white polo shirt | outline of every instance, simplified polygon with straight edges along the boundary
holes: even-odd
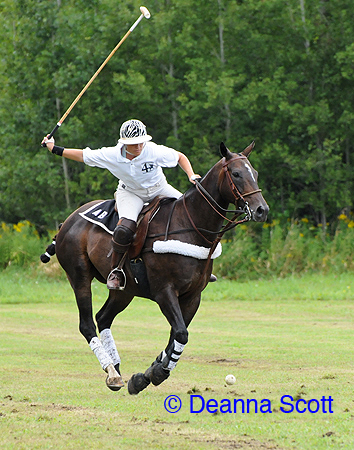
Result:
[[[175,167],[178,163],[179,156],[177,151],[171,148],[162,145],[158,145],[150,141],[146,142],[140,155],[130,160],[123,156],[121,152],[123,145],[119,143],[113,147],[104,147],[97,150],[93,150],[87,147],[83,151],[83,160],[85,164],[94,167],[106,168],[116,177],[122,181],[129,189],[149,188],[157,184],[167,182],[161,167]]]

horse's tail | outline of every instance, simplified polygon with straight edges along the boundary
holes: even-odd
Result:
[[[51,257],[55,255],[56,251],[55,247],[56,245],[56,239],[57,235],[55,235],[55,236],[52,241],[52,242],[46,249],[45,253],[41,254],[40,259],[42,262],[43,263],[47,263],[50,261]],[[62,224],[59,225],[59,231],[60,229]]]

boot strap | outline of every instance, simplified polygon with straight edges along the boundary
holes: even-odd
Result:
[[[121,244],[117,242],[113,239],[112,240],[112,247],[114,252],[124,254],[129,248],[131,244],[132,243],[125,244]]]

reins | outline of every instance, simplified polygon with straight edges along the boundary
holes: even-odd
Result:
[[[231,191],[237,203],[240,199],[244,204],[244,208],[236,210],[229,210],[222,208],[210,194],[201,184],[199,180],[195,180],[195,185],[197,190],[215,212],[227,222],[217,233],[217,237],[213,241],[209,241],[200,231],[196,226],[187,208],[185,197],[185,194],[183,197],[183,203],[187,216],[195,231],[206,241],[211,245],[204,270],[199,280],[203,280],[206,273],[213,253],[225,233],[238,225],[249,221],[253,217],[247,201],[243,198],[262,191],[259,189],[241,194],[241,193],[233,181],[228,168],[229,163],[237,159],[248,159],[243,155],[237,155],[232,158],[223,162],[223,172],[228,182]],[[243,213],[246,215],[242,220],[236,220],[238,216]],[[226,217],[226,213],[234,213],[234,216],[230,219]],[[223,180],[219,183],[219,187],[222,184]]]
[[[224,161],[222,165],[223,169],[224,177],[219,183],[219,189],[225,177],[236,202],[240,200],[244,203],[244,208],[233,210],[226,209],[219,205],[209,192],[202,186],[199,180],[195,180],[195,186],[197,190],[213,210],[223,219],[228,222],[218,231],[214,232],[199,228],[195,224],[187,207],[185,193],[182,197],[183,205],[192,228],[191,229],[177,230],[173,232],[169,231],[170,226],[174,210],[176,203],[172,206],[168,219],[165,233],[150,235],[147,237],[154,238],[164,236],[164,240],[167,240],[169,234],[194,231],[205,241],[210,245],[210,249],[204,270],[200,278],[202,281],[206,272],[213,253],[225,233],[240,224],[250,221],[252,217],[251,211],[245,197],[261,192],[261,189],[259,189],[241,194],[231,177],[228,167],[229,164],[236,159],[248,159],[243,155],[236,155],[232,158]],[[205,237],[202,231],[213,235],[217,235],[215,239],[211,241]],[[243,219],[237,221],[237,217],[242,214],[246,214]],[[228,213],[234,213],[233,217],[230,219],[225,215]]]

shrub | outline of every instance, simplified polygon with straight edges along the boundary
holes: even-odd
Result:
[[[43,251],[46,245],[39,237],[39,236],[33,225],[27,221],[23,221],[13,225],[8,225],[3,222],[1,223],[0,234],[0,268],[4,269],[10,265],[23,266],[27,266],[39,260],[39,256]]]
[[[218,276],[233,279],[255,279],[275,276],[280,277],[307,272],[316,273],[342,273],[354,270],[354,219],[343,214],[324,231],[321,226],[314,226],[307,219],[275,221],[262,224],[252,223],[239,225],[233,232],[229,232],[223,242],[223,254],[214,261],[214,271]],[[32,224],[25,220],[15,225],[0,224],[0,270],[4,269],[10,265],[23,267],[39,263],[39,258],[49,243],[49,239],[41,239]]]
[[[236,229],[232,238],[223,243],[223,252],[220,258],[214,260],[214,272],[221,276],[233,279],[252,279],[269,276],[275,276],[282,277],[303,272],[330,272],[341,273],[347,271],[354,271],[353,255],[354,251],[354,222],[351,218],[341,214],[332,226],[332,234],[329,227],[324,231],[321,226],[314,226],[306,219],[258,224],[251,223],[246,225],[241,225]]]

